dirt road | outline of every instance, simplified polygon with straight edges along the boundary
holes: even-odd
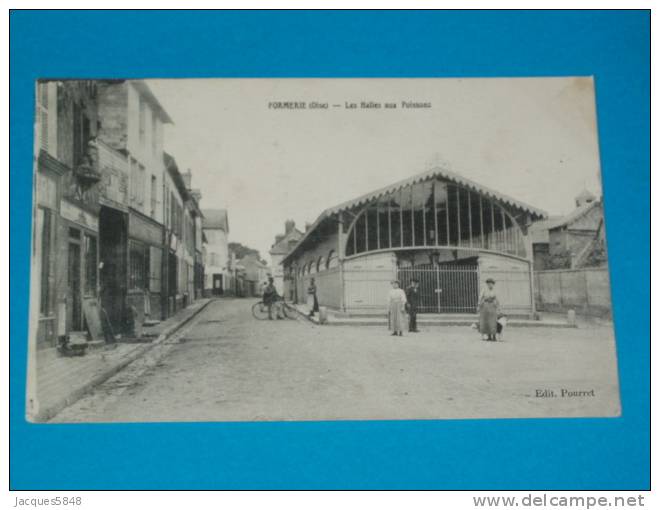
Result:
[[[608,416],[619,414],[614,343],[610,327],[595,327],[587,329],[508,328],[504,343],[482,342],[474,331],[461,327],[439,327],[397,338],[378,327],[316,326],[303,319],[278,321],[256,321],[250,314],[251,300],[223,299],[211,303],[201,314],[166,344],[97,388],[94,392],[54,417],[53,422],[213,421],[466,418],[491,417]],[[584,392],[578,396],[561,395],[562,390]]]

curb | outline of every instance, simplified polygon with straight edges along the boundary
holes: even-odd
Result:
[[[152,342],[143,345],[130,352],[126,358],[119,363],[110,367],[104,372],[98,375],[82,386],[73,390],[67,395],[57,402],[31,416],[26,417],[28,422],[33,423],[44,423],[50,420],[65,408],[79,400],[93,389],[118,373],[130,364],[145,354],[155,346],[163,342],[201,313],[215,299],[210,299],[187,318],[178,323],[174,324],[163,332]]]
[[[296,314],[297,318],[301,318],[306,321],[312,324],[319,325],[321,325],[317,322],[316,322],[305,313],[297,309],[294,305],[286,304],[285,305],[287,309],[288,310],[293,312]]]
[[[339,320],[329,320],[323,326],[352,326],[363,327],[378,326],[382,327],[387,326],[387,321],[364,321],[356,320],[350,321]],[[577,325],[573,325],[558,323],[544,323],[540,321],[537,323],[515,323],[509,322],[506,328],[555,328],[560,329],[577,328]],[[472,323],[456,321],[436,322],[427,322],[418,320],[418,325],[428,327],[471,327]],[[319,323],[311,319],[307,319],[313,324],[320,325]]]

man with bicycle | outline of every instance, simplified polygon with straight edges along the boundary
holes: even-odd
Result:
[[[268,283],[264,290],[263,295],[263,303],[267,306],[268,310],[268,319],[273,321],[272,310],[275,307],[276,314],[276,318],[279,320],[285,319],[282,314],[281,302],[281,298],[278,293],[275,287],[273,277],[269,275],[268,279]]]

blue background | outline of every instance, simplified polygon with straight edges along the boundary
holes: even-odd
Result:
[[[15,489],[165,489],[262,488],[643,489],[649,487],[650,305],[650,18],[648,12],[514,12],[510,11],[480,12],[55,12],[15,11],[11,13],[10,172],[11,341],[10,409],[11,487]],[[138,424],[104,425],[31,425],[24,420],[27,338],[32,159],[33,81],[40,77],[391,77],[552,76],[557,75],[595,75],[606,216],[623,410],[621,419],[483,420],[379,422]]]

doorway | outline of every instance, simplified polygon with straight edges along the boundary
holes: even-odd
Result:
[[[175,253],[169,252],[168,255],[168,275],[167,279],[168,283],[168,316],[173,315],[177,310],[176,302],[178,277],[178,260]]]
[[[101,305],[115,333],[123,329],[127,287],[126,269],[127,265],[127,221],[126,214],[121,211],[102,205],[99,216],[99,237],[101,270],[100,275],[100,287]]]
[[[213,294],[216,295],[221,295],[224,293],[223,286],[223,275],[221,274],[213,274]]]
[[[82,317],[81,284],[81,250],[80,241],[75,239],[75,237],[71,237],[68,246],[68,295],[70,299],[70,306],[67,307],[67,321],[69,325],[67,331],[79,331],[83,330]],[[75,230],[79,235],[81,231]],[[74,231],[74,229],[69,230]]]

